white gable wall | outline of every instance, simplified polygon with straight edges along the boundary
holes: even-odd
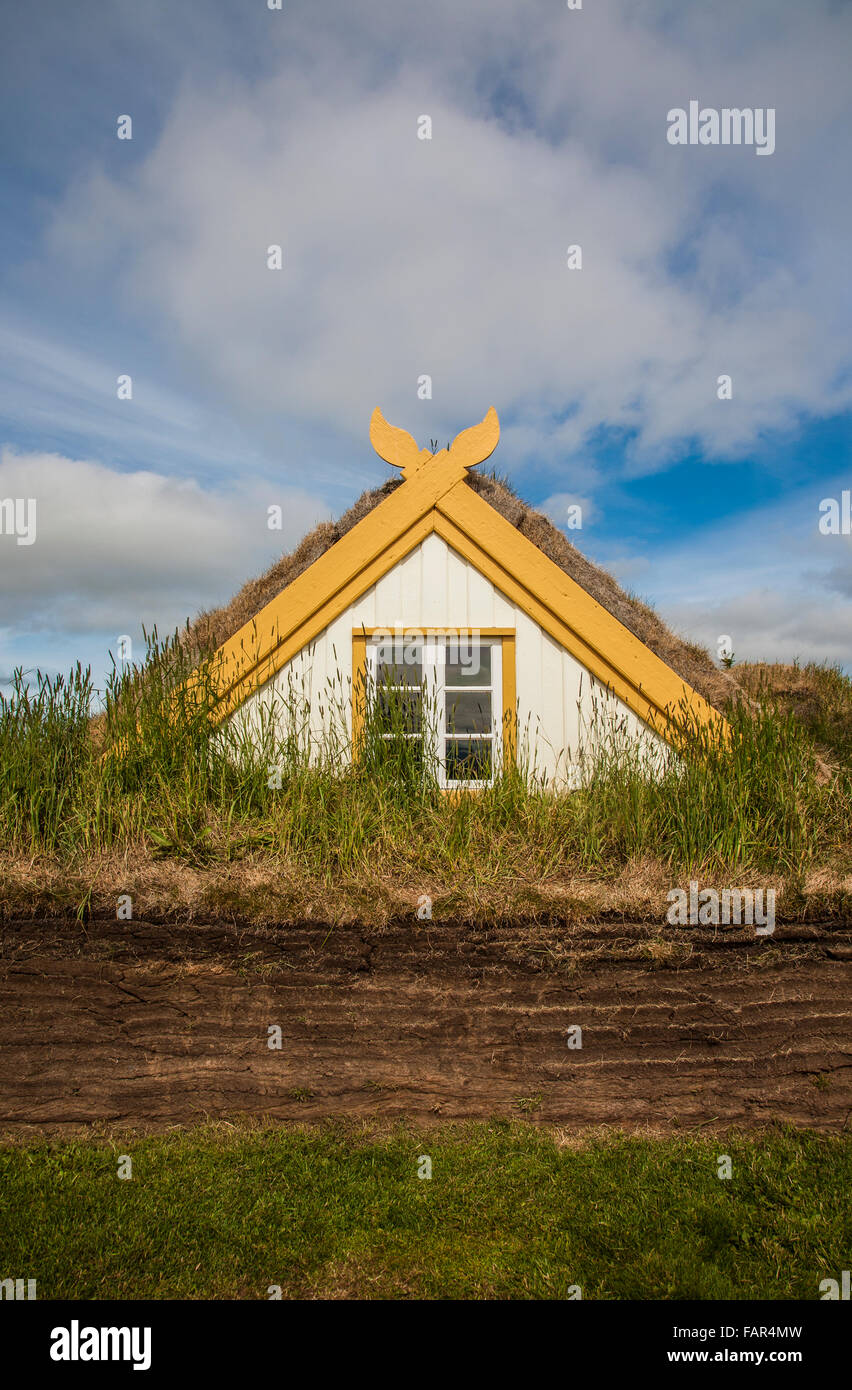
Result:
[[[617,698],[605,695],[586,669],[434,532],[331,624],[269,682],[246,701],[233,718],[250,720],[273,702],[277,720],[283,721],[289,690],[310,703],[311,741],[321,744],[331,705],[329,691],[345,692],[342,704],[348,707],[352,676],[352,633],[354,628],[437,628],[464,629],[510,628],[516,631],[516,670],[520,742],[537,773],[560,784],[575,779],[572,767],[585,736],[587,744],[596,706],[606,705],[609,716],[622,720],[632,736],[664,751],[665,745]]]

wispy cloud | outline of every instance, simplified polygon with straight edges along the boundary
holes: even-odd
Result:
[[[362,42],[339,72],[340,32],[296,25],[320,73],[338,73],[318,94],[315,73],[287,60],[266,80],[186,87],[148,158],[119,178],[98,171],[77,183],[56,213],[49,241],[82,272],[111,270],[115,291],[159,318],[162,331],[194,359],[199,376],[236,409],[332,422],[343,432],[362,432],[365,401],[381,397],[391,409],[455,424],[496,399],[505,413],[540,428],[570,402],[574,412],[562,431],[564,451],[576,451],[602,425],[632,431],[633,467],[660,466],[690,439],[719,456],[746,448],[768,429],[790,428],[802,415],[840,410],[852,404],[846,330],[829,310],[840,261],[822,257],[835,222],[852,212],[848,190],[839,195],[829,152],[838,111],[837,92],[823,104],[824,128],[798,105],[814,91],[808,53],[821,62],[852,30],[849,13],[786,11],[781,31],[732,58],[718,43],[688,49],[661,26],[644,28],[607,6],[600,14],[542,14],[516,75],[534,126],[499,119],[499,97],[490,111],[434,66],[450,47],[450,32],[431,33],[432,60],[400,54],[380,83],[362,53],[376,11],[365,14]],[[743,148],[673,150],[665,141],[665,110],[691,93],[734,90],[742,103],[771,102],[779,107],[779,145],[771,160],[757,160]],[[516,31],[517,11],[504,5],[495,10],[496,39]],[[790,184],[819,200],[819,223],[803,218]],[[423,372],[433,377],[432,403],[417,402],[416,383]],[[417,116],[427,110],[432,120],[432,140],[417,140]],[[582,271],[566,268],[568,244],[584,247]],[[283,270],[266,269],[270,244],[283,246]],[[719,402],[717,377],[733,377],[733,400]],[[462,21],[459,49],[471,47],[473,26]],[[823,139],[827,157],[815,168],[812,143]],[[790,37],[801,45],[798,65],[788,62]],[[489,67],[479,58],[472,71],[481,80]]]
[[[204,6],[82,0],[41,22],[39,9],[15,12],[1,97],[12,211],[3,232],[7,321],[0,337],[0,411],[4,424],[0,495],[40,495],[40,542],[4,564],[3,666],[38,653],[38,632],[51,663],[74,648],[148,615],[165,625],[225,596],[331,507],[338,511],[386,472],[370,452],[365,429],[374,404],[425,442],[449,437],[496,404],[504,433],[495,463],[557,519],[569,500],[584,505],[584,531],[568,534],[609,558],[680,626],[709,642],[730,630],[738,652],[849,656],[850,547],[817,547],[795,480],[783,478],[783,501],[725,522],[740,505],[728,479],[711,524],[687,491],[670,535],[625,508],[632,483],[692,456],[706,465],[759,453],[775,494],[770,441],[852,408],[848,236],[852,191],[839,173],[852,112],[848,73],[852,9],[823,0],[723,0],[709,8],[656,0],[597,0],[576,12],[550,0],[493,0],[486,9],[440,0],[419,8],[372,0],[293,0],[280,12],[219,0]],[[770,159],[743,148],[672,148],[666,141],[666,111],[694,99],[714,105],[775,107],[778,145]],[[265,503],[288,499],[287,534],[261,533]],[[843,460],[815,452],[802,469],[835,478]],[[125,110],[135,118],[133,142],[115,140],[115,118]],[[133,375],[133,402],[116,399],[118,374]],[[282,246],[283,270],[267,269],[267,246]],[[417,140],[418,116],[432,117],[432,140]],[[732,376],[732,400],[717,398],[719,375]],[[582,270],[568,268],[568,246],[582,246]],[[417,396],[422,375],[431,376],[431,399]]]

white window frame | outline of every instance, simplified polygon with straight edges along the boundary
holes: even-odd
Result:
[[[379,649],[387,646],[389,642],[413,643],[422,648],[423,683],[433,698],[427,700],[427,704],[438,716],[418,732],[406,736],[412,739],[423,738],[426,745],[432,741],[439,751],[437,772],[438,784],[444,790],[488,788],[497,776],[503,760],[502,640],[491,636],[480,638],[473,632],[447,630],[443,633],[423,634],[419,631],[387,629],[379,636],[371,636],[367,642],[366,658],[369,689],[375,693],[377,685],[377,658]],[[472,693],[489,692],[491,696],[491,734],[455,735],[446,729],[446,644],[474,643],[491,649],[491,681],[489,685],[452,686],[449,690]],[[474,742],[490,742],[492,747],[491,778],[463,780],[448,778],[446,774],[446,755],[447,739],[462,738]]]

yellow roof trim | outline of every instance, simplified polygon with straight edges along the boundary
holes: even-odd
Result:
[[[649,685],[643,679],[638,686],[626,678],[571,626],[556,614],[551,604],[543,602],[468,536],[446,518],[438,514],[435,527],[436,533],[585,667],[643,720],[664,736],[668,733],[670,719],[665,706],[655,696],[652,673]],[[699,722],[708,723],[723,719],[716,710],[663,663],[637,638],[632,639],[674,678],[670,707],[674,713],[685,700]]]
[[[704,724],[722,720],[719,712],[646,645],[472,489],[461,484],[439,500],[437,532],[506,595],[621,698],[646,722],[667,724],[670,716],[686,701],[692,714]]]
[[[221,721],[271,678],[344,611],[426,538],[434,529],[434,511],[430,511],[412,525],[352,577],[342,582],[343,570],[332,575],[333,590],[324,603],[316,604],[314,593],[302,597],[302,603],[288,614],[282,612],[277,615],[281,625],[277,643],[270,643],[270,627],[267,623],[255,633],[255,620],[243,628],[217,652],[213,662],[214,679],[221,690],[221,702],[216,708],[216,720]],[[290,594],[289,586],[272,602],[279,609],[278,599]],[[317,560],[304,574],[310,573],[321,560]],[[258,660],[254,655],[259,649],[264,653]]]
[[[221,694],[215,717],[225,718],[434,531],[645,721],[665,735],[684,702],[699,722],[726,727],[723,717],[660,658],[464,482],[467,469],[491,454],[499,436],[498,418],[492,408],[480,424],[460,433],[449,448],[432,455],[418,448],[410,435],[389,425],[377,410],[371,422],[371,438],[379,455],[403,470],[404,482],[313,563],[217,651],[213,675]]]
[[[294,653],[293,642],[299,650],[328,623],[329,604],[340,595],[339,612],[363,593],[428,534],[432,524],[416,529],[429,515],[440,496],[464,476],[464,466],[445,451],[433,468],[422,470],[388,496],[229,639],[216,653],[215,678],[222,700],[227,703],[222,716],[273,675]]]

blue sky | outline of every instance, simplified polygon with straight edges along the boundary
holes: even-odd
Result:
[[[38,537],[31,547],[0,534],[0,679],[18,665],[56,671],[81,657],[101,679],[118,636],[157,623],[162,631],[225,599],[321,518],[337,514],[389,472],[368,446],[368,420],[375,404],[420,441],[447,440],[496,405],[504,432],[493,464],[559,524],[578,500],[585,524],[568,536],[684,633],[713,649],[724,632],[741,659],[831,659],[852,670],[852,537],[819,534],[819,501],[852,486],[848,147],[852,6],[832,0],[693,3],[587,0],[578,12],[555,0],[288,3],[272,12],[264,0],[47,2],[5,15],[0,74],[0,297],[0,497],[37,497]],[[666,113],[694,99],[706,107],[774,108],[777,147],[764,158],[751,147],[670,146]],[[284,532],[267,530],[267,507],[283,505]],[[117,400],[116,378],[132,375],[133,401]],[[267,269],[266,248],[283,246],[283,270]],[[583,270],[567,269],[566,248],[582,245]],[[717,399],[719,374],[732,375],[733,399]],[[132,117],[133,140],[116,139],[117,118]],[[416,138],[421,115],[432,117],[432,140]],[[432,376],[432,399],[417,398],[420,375]]]

